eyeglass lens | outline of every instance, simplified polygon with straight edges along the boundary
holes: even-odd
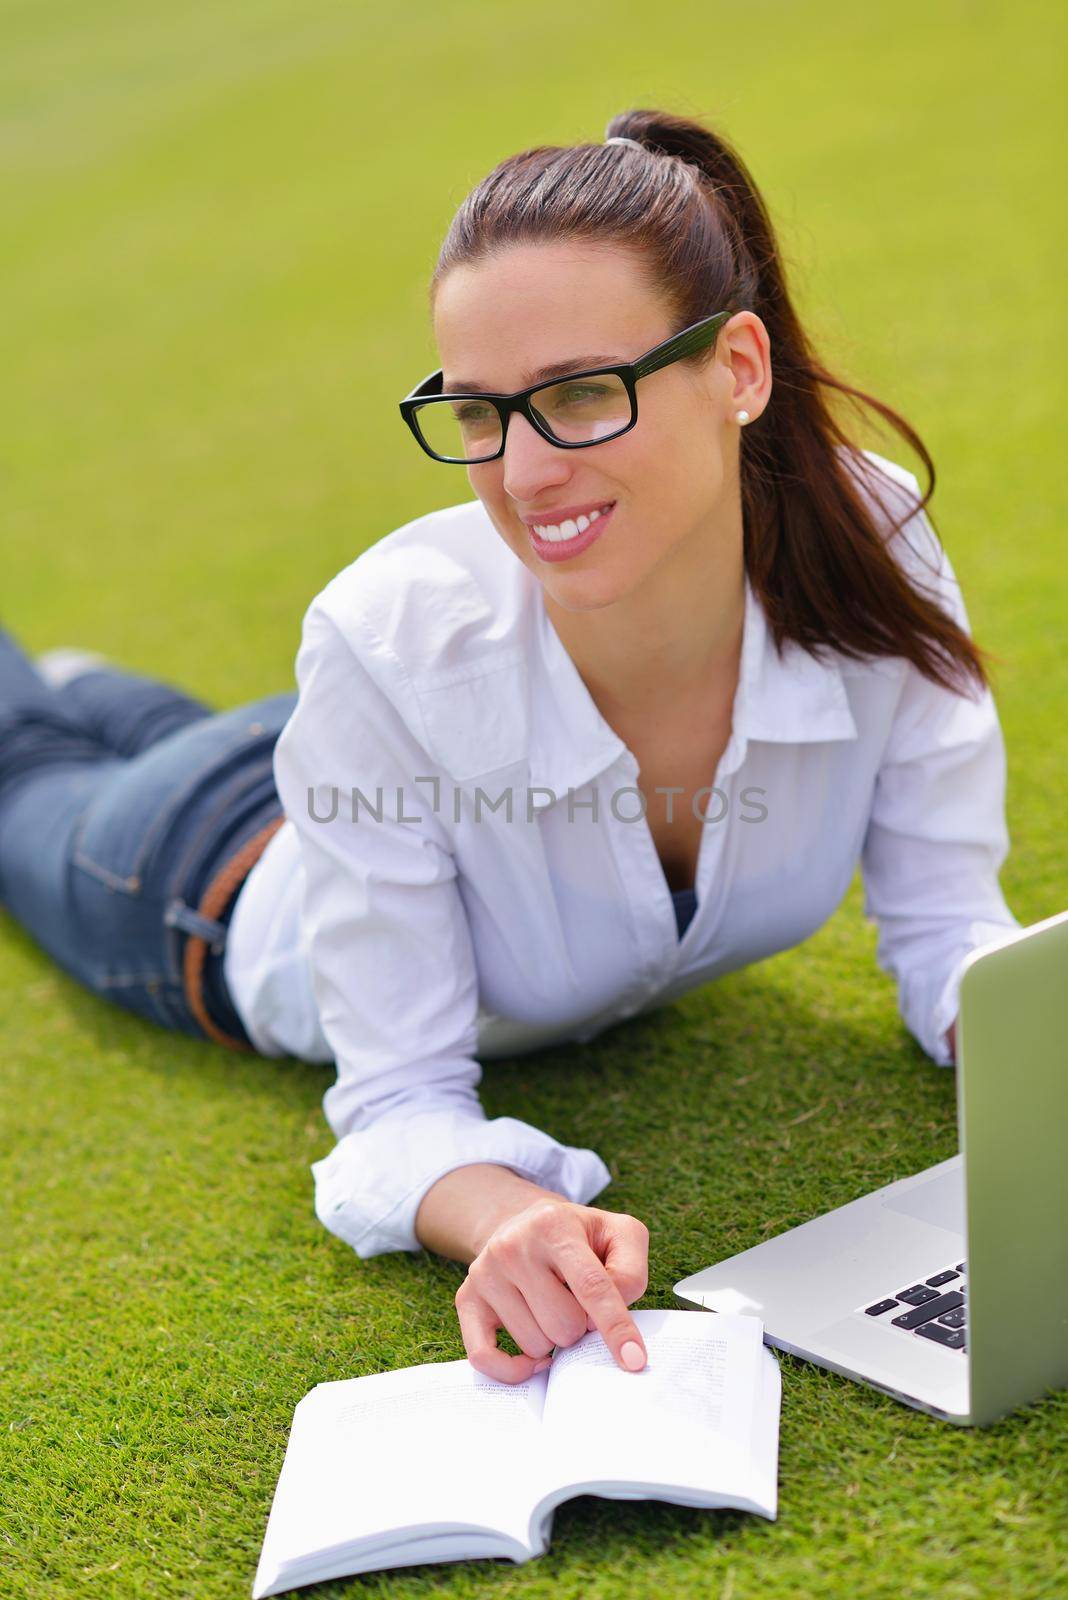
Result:
[[[529,401],[548,431],[562,443],[591,443],[623,430],[631,423],[631,400],[626,386],[618,375],[608,373],[580,379],[565,379],[537,390]],[[425,441],[436,455],[470,463],[494,457],[501,448],[501,423],[498,411],[489,401],[474,397],[452,400],[445,398],[427,401],[418,407],[415,420]]]

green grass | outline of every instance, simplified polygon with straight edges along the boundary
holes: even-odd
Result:
[[[980,639],[1003,659],[995,684],[1010,756],[1008,900],[1026,922],[1068,905],[1062,836],[1065,576],[1063,445],[1063,30],[1052,5],[715,3],[594,0],[566,12],[456,0],[398,8],[308,0],[198,0],[167,7],[124,0],[0,0],[0,349],[4,618],[33,649],[79,642],[227,705],[290,685],[301,614],[313,593],[358,551],[416,513],[468,496],[466,480],[419,458],[394,403],[434,363],[424,289],[442,231],[465,190],[502,155],[534,143],[598,138],[617,109],[656,103],[710,117],[740,145],[777,218],[800,304],[832,366],[906,411],[931,446],[941,475],[934,508]],[[333,1143],[318,1104],[332,1074],[304,1064],[245,1059],[141,1024],[77,989],[5,918],[0,971],[4,1248],[0,1273],[0,1587],[9,1600],[247,1595],[295,1401],[315,1382],[463,1353],[451,1300],[462,1269],[435,1257],[384,1256],[363,1264],[313,1218],[309,1165]],[[854,885],[838,915],[807,944],[579,1047],[487,1067],[485,1103],[603,1152],[615,1175],[605,1201],[645,1216],[653,1232],[649,1305],[670,1305],[672,1283],[698,1265],[953,1153],[955,1088],[904,1032]],[[779,1521],[583,1499],[559,1512],[551,1554],[523,1568],[472,1562],[322,1586],[315,1594],[589,1597],[1050,1596],[1064,1593],[1063,1395],[970,1435],[873,1392],[785,1357]]]

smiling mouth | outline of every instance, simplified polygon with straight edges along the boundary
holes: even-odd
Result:
[[[544,541],[555,543],[565,543],[578,537],[602,516],[607,514],[614,507],[614,502],[608,502],[575,519],[568,519],[558,524],[530,524],[531,531]]]

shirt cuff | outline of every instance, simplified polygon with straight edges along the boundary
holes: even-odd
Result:
[[[943,987],[934,1008],[932,1019],[932,1038],[928,1052],[938,1065],[954,1065],[955,1060],[945,1037],[946,1032],[959,1014],[959,996],[965,962],[979,949],[990,949],[1012,940],[1021,929],[1018,924],[1008,928],[999,924],[973,924],[971,931],[975,943],[959,957]],[[959,1057],[960,1041],[958,1032],[957,1047]]]
[[[932,1025],[931,1056],[937,1065],[954,1065],[955,1059],[945,1036],[958,1014],[962,960],[950,975],[935,1006]]]
[[[328,1156],[313,1164],[316,1215],[326,1228],[350,1245],[362,1259],[395,1249],[418,1253],[422,1248],[413,1230],[418,1207],[429,1188],[448,1172],[469,1164],[486,1163],[505,1165],[526,1179],[580,1204],[586,1204],[612,1180],[607,1166],[593,1150],[566,1146],[526,1123],[506,1117],[489,1120],[444,1110],[401,1117],[385,1117],[342,1138]]]

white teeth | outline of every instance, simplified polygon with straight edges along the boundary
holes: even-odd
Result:
[[[550,542],[564,542],[575,537],[585,530],[611,507],[596,508],[588,514],[582,514],[576,519],[565,520],[561,525],[534,525],[534,531],[539,537]]]

